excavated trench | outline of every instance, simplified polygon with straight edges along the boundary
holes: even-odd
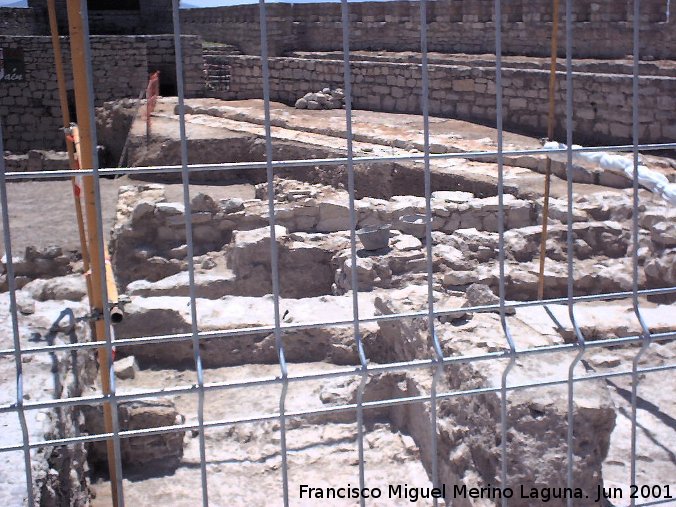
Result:
[[[369,197],[388,199],[395,195],[407,195],[424,196],[424,184],[423,169],[420,164],[390,162],[384,163],[370,162],[355,164],[355,194],[356,198]],[[264,137],[234,137],[220,140],[188,140],[189,164],[199,164],[266,162],[266,149]],[[348,188],[348,171],[345,165],[318,165],[311,166],[291,164],[275,170],[275,175],[284,178],[291,178],[314,183],[327,184],[339,188]],[[284,161],[341,158],[345,156],[344,150],[313,146],[302,143],[275,139],[273,146],[273,160]],[[460,174],[447,174],[434,172],[431,179],[431,189],[436,190],[467,190],[478,196],[487,197],[497,195],[497,184],[487,178],[471,180]],[[195,171],[191,173],[191,182],[203,184],[224,184],[242,182],[253,184],[264,182],[267,178],[265,169],[236,170]],[[146,147],[140,150],[143,154],[136,158],[134,164],[139,166],[150,165],[171,165],[180,159],[180,142],[164,140],[158,153],[146,153]],[[176,183],[181,181],[180,173],[156,175],[137,175],[136,179],[162,183]],[[507,192],[517,193],[517,188],[508,186]]]
[[[357,432],[354,410],[339,410],[346,405],[406,397],[418,401],[364,409],[367,484],[386,490],[400,482],[426,489],[433,465],[432,431],[436,432],[440,480],[448,485],[446,500],[454,505],[474,505],[468,501],[448,496],[454,486],[478,487],[499,484],[501,458],[499,389],[506,362],[497,358],[483,362],[459,361],[444,368],[437,380],[428,368],[377,374],[355,374],[291,382],[284,401],[287,412],[318,412],[287,419],[290,493],[297,502],[301,484],[341,486],[358,481]],[[238,180],[256,184],[256,199],[214,199],[204,193],[191,196],[198,331],[228,334],[199,341],[205,383],[234,383],[279,376],[271,271],[271,250],[265,170],[191,173],[191,182],[224,185]],[[274,189],[282,338],[290,376],[322,373],[360,364],[352,325],[327,325],[353,320],[349,206],[345,166],[276,169]],[[435,163],[432,171],[433,285],[436,310],[450,310],[434,322],[444,357],[489,354],[506,350],[504,331],[497,313],[467,311],[462,308],[493,304],[499,279],[495,164],[463,160],[445,165]],[[388,248],[369,252],[358,242],[357,270],[359,317],[370,321],[359,325],[369,365],[431,359],[434,354],[425,317],[395,320],[378,317],[401,312],[427,312],[425,241],[401,224],[400,217],[425,213],[422,163],[362,163],[355,166],[357,226],[391,224]],[[184,205],[169,202],[155,174],[144,183],[121,188],[111,244],[112,261],[122,290],[132,298],[115,333],[118,338],[192,333],[186,254]],[[566,485],[567,423],[566,384],[511,391],[507,402],[509,483],[538,490]],[[630,194],[581,182],[574,206],[575,291],[583,294],[630,290]],[[264,505],[280,491],[279,419],[272,417],[263,422],[230,424],[205,430],[211,501],[232,505]],[[593,499],[598,485],[621,485],[628,465],[625,383],[590,380],[576,384],[574,411],[574,480]],[[193,505],[199,488],[199,434],[195,431],[146,441],[128,439],[125,468],[150,448],[144,466],[125,487],[128,501]],[[506,181],[505,214],[506,298],[529,301],[536,296],[541,200],[533,188],[538,160],[511,160]],[[192,111],[189,115],[189,163],[265,161],[265,148],[259,122],[245,118],[237,131],[224,111]],[[134,357],[140,368],[133,378],[119,379],[118,393],[195,383],[192,342],[188,339],[118,348],[120,358]],[[645,194],[640,212],[640,288],[670,284],[673,249],[668,214],[663,204]],[[205,420],[233,420],[276,414],[282,394],[280,383],[263,383],[206,392]],[[576,338],[564,307],[550,306],[560,325],[556,326],[539,306],[510,311],[507,320],[520,350],[563,344]],[[303,129],[273,130],[273,156],[276,161],[346,156],[342,138],[318,133],[320,127],[309,124]],[[171,106],[158,116],[152,140],[131,131],[129,158],[132,166],[172,164],[180,158]],[[555,182],[545,276],[547,297],[566,296],[567,209]],[[585,303],[578,307],[578,325],[588,339],[612,338],[641,332],[625,304]],[[126,407],[123,419],[132,428],[197,421],[197,396],[185,393],[160,402],[152,410],[143,404]],[[566,380],[573,355],[562,353],[520,358],[509,377],[514,384]],[[640,480],[674,471],[662,446],[672,431],[650,413],[640,415],[654,430],[648,452],[652,461],[639,461]],[[634,347],[620,347],[589,354],[574,373],[618,371],[637,353]],[[652,305],[643,314],[652,333],[674,328],[669,305]],[[356,154],[402,154],[401,148],[370,143],[364,130],[356,143]],[[648,352],[645,364],[662,364],[676,352],[670,342]],[[432,430],[430,402],[419,402],[434,390],[448,394],[437,404],[437,426]],[[109,485],[104,479],[93,485],[97,506],[106,504]],[[509,505],[531,505],[532,498],[513,498]],[[468,397],[449,394],[468,390],[486,390]],[[576,505],[597,505],[590,500],[576,500]],[[429,505],[428,499],[417,499],[412,505]],[[550,505],[565,505],[565,500],[551,499]],[[381,504],[400,505],[401,497]]]

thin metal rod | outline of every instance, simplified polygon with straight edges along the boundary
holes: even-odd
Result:
[[[558,46],[559,22],[559,0],[552,0],[552,24],[550,64],[549,85],[548,120],[547,139],[552,142],[554,134],[555,110],[556,74]],[[545,164],[544,200],[542,214],[542,229],[540,241],[539,273],[538,284],[538,299],[544,299],[544,274],[546,254],[546,245],[548,234],[549,204],[550,196],[551,172],[551,158],[547,156]]]
[[[122,431],[118,434],[122,438],[163,434],[181,431],[187,431],[199,429],[197,424],[185,423],[184,424]],[[112,433],[101,433],[101,434],[72,437],[30,443],[29,448],[40,448],[46,446],[69,445],[75,443],[101,441],[111,438]],[[430,396],[424,395],[363,402],[364,409],[375,409],[416,403],[430,402]],[[279,418],[278,413],[257,416],[209,421],[205,423],[204,427],[209,429],[228,425],[272,421]],[[296,418],[356,410],[357,403],[318,408],[314,410],[306,410],[286,413],[287,418]],[[496,393],[502,391],[501,387],[492,387],[475,388],[470,390],[449,392],[438,394],[437,399],[447,399]],[[529,383],[513,384],[507,387],[508,392],[539,387],[550,387],[565,384],[570,380],[566,378],[548,381],[538,381]],[[631,370],[614,372],[596,373],[574,378],[574,382],[579,382],[633,375]],[[676,363],[639,369],[638,373],[643,374],[656,373],[676,370]],[[23,444],[0,448],[0,453],[21,450]]]
[[[357,423],[357,436],[359,479],[360,491],[366,487],[365,472],[364,433],[363,401],[364,391],[368,377],[368,364],[361,336],[359,321],[359,293],[356,238],[357,218],[355,207],[355,186],[352,113],[352,91],[349,42],[350,33],[349,28],[349,13],[347,0],[341,0],[342,45],[343,49],[343,73],[345,104],[348,189],[350,224],[351,285],[352,293],[353,321],[353,331],[360,365],[361,375],[356,397],[357,405],[356,415]],[[360,495],[360,505],[364,507],[366,503],[365,497]]]
[[[271,123],[270,100],[270,73],[269,68],[266,7],[265,0],[259,0],[259,15],[264,105],[266,152],[266,168],[270,235],[271,247],[271,279],[273,291],[274,325],[275,346],[278,356],[282,381],[282,387],[279,404],[280,443],[282,464],[281,468],[284,506],[288,507],[289,503],[288,467],[287,451],[285,403],[288,390],[288,373],[282,336],[279,302],[280,298],[279,275],[279,263],[278,246],[276,236],[275,198]]]
[[[360,375],[361,371],[359,367],[348,367],[325,371],[312,372],[297,376],[290,375],[286,380],[279,377],[266,377],[244,382],[225,382],[205,383],[205,391],[268,385],[286,382],[293,382],[309,380],[321,380]],[[94,395],[65,399],[24,402],[24,410],[32,410],[73,405],[89,405],[106,403],[107,396]],[[372,374],[402,372],[409,370],[430,368],[434,366],[434,360],[428,359],[415,360],[370,366],[369,370]],[[156,396],[196,393],[197,387],[193,385],[185,387],[169,387],[158,390],[146,391],[136,391],[132,393],[116,395],[119,401],[124,401]],[[443,357],[443,366],[493,360],[508,359],[511,355],[510,351],[502,351],[463,356]],[[565,353],[577,350],[577,344],[560,344],[514,351],[517,358],[543,354]],[[592,341],[587,343],[587,348],[609,348],[639,344],[643,341],[642,334],[626,337]],[[676,340],[676,331],[652,334],[654,341],[667,343]],[[0,413],[15,412],[17,408],[15,405],[1,405]]]
[[[16,375],[16,411],[21,429],[23,444],[20,448],[23,452],[27,493],[27,500],[29,507],[33,507],[35,503],[33,491],[33,482],[30,451],[30,441],[24,408],[23,377],[22,357],[16,297],[16,281],[12,255],[11,238],[7,186],[5,176],[5,168],[2,123],[0,118],[0,198],[2,214],[3,236],[6,258],[5,265],[10,304],[10,310],[14,348],[14,359]]]
[[[638,295],[638,260],[639,238],[638,230],[639,196],[638,176],[639,156],[638,148],[639,142],[639,89],[640,33],[640,0],[634,0],[633,27],[633,65],[632,88],[632,125],[633,163],[632,228],[632,304],[635,315],[642,329],[643,341],[641,347],[632,362],[631,418],[631,451],[630,484],[637,484],[637,468],[636,461],[638,446],[637,400],[640,378],[638,374],[638,368],[640,360],[647,350],[653,339],[641,313]],[[636,505],[636,498],[631,497],[631,507]]]
[[[81,82],[86,86],[87,112],[90,142],[92,178],[94,203],[93,216],[86,218],[94,222],[97,233],[96,245],[98,252],[99,276],[102,281],[101,290],[103,320],[97,320],[97,338],[104,337],[107,360],[107,376],[109,380],[109,402],[110,418],[113,435],[113,455],[115,463],[115,474],[111,476],[111,484],[117,496],[117,507],[125,507],[123,484],[122,455],[119,433],[120,429],[116,396],[116,379],[114,371],[114,344],[115,338],[111,318],[111,300],[117,302],[117,290],[108,256],[103,225],[100,177],[98,173],[99,163],[96,124],[95,94],[93,80],[92,58],[90,40],[88,6],[87,0],[80,0],[85,77]],[[93,253],[92,246],[94,242],[93,238],[88,242],[89,248],[90,266],[95,269],[91,259]],[[87,125],[80,120],[80,135]],[[75,62],[73,62],[73,79],[76,87],[75,70]],[[75,43],[71,34],[71,45]],[[85,198],[87,192],[85,183]]]
[[[182,172],[182,165],[159,165],[128,168],[113,167],[98,170],[101,176],[150,174],[173,174]],[[48,180],[67,177],[93,174],[90,169],[76,171],[70,170],[7,172],[6,177],[8,181],[23,180]],[[283,168],[298,170],[305,167],[323,166],[337,166],[346,164],[347,159],[343,157],[330,158],[304,159],[271,161],[272,169]],[[267,162],[236,162],[232,163],[192,164],[188,166],[189,172],[202,171],[242,171],[267,169]],[[360,164],[394,162],[424,162],[424,155],[410,154],[353,157],[355,165]],[[498,155],[497,151],[467,151],[449,153],[429,154],[430,160],[469,159],[495,159]],[[635,145],[605,145],[607,146],[579,147],[572,148],[573,153],[604,152],[632,152]],[[503,151],[503,157],[512,157],[525,155],[539,155],[563,153],[567,153],[566,148],[550,149],[530,149]],[[670,150],[676,149],[676,142],[670,143],[646,144],[638,145],[639,151],[647,151]]]
[[[116,339],[114,344],[118,347],[191,340],[192,333],[179,333],[136,338]],[[240,336],[274,332],[274,326],[254,326],[256,327],[239,328],[224,330],[205,331],[199,333],[200,340],[207,339],[220,339]],[[88,349],[99,348],[96,343],[77,343],[39,347],[23,348],[22,354],[50,353],[80,349]],[[283,332],[287,332],[320,328],[343,327],[353,325],[353,319],[318,322],[312,322],[286,325],[282,326]],[[427,310],[404,312],[360,318],[360,325],[372,322],[396,320],[426,316]],[[489,305],[435,309],[434,313],[435,317],[449,315],[458,311],[482,313],[500,310],[499,302]],[[547,305],[562,304],[567,304],[568,300],[567,296],[543,301],[505,302],[504,307],[514,309],[541,306],[547,311]],[[632,296],[632,291],[579,296],[572,298],[576,302],[587,302],[624,299]],[[667,288],[645,289],[639,291],[639,296],[650,296],[670,294],[676,292],[676,286]],[[0,357],[14,355],[14,349],[0,349]],[[556,322],[555,326],[560,327]]]
[[[573,169],[572,159],[573,131],[573,76],[572,67],[573,44],[572,0],[566,0],[566,142],[567,154],[566,167],[567,201],[567,275],[568,313],[578,346],[578,351],[568,368],[567,431],[567,462],[566,475],[567,487],[574,488],[574,416],[575,412],[574,393],[574,372],[576,367],[582,359],[586,349],[586,341],[578,325],[574,310],[574,265],[575,255],[573,237]],[[567,502],[567,507],[573,507],[573,500],[568,497]]]
[[[501,457],[500,486],[504,489],[508,487],[508,457],[507,434],[508,427],[507,396],[508,387],[507,378],[516,361],[516,348],[506,319],[505,302],[506,292],[505,285],[504,204],[504,164],[503,141],[503,104],[502,81],[502,17],[501,0],[495,0],[495,11],[496,69],[496,119],[497,141],[498,187],[498,227],[499,239],[498,246],[499,268],[499,309],[501,325],[506,338],[509,349],[509,360],[504,370],[501,378],[500,399]],[[504,496],[501,503],[503,507],[508,506],[508,499]]]
[[[428,31],[427,22],[427,0],[420,0],[420,35],[422,84],[421,97],[421,108],[423,115],[423,138],[425,213],[425,239],[427,278],[427,307],[428,311],[427,320],[429,338],[432,345],[434,369],[430,394],[430,419],[431,467],[432,483],[433,487],[440,487],[439,468],[437,416],[438,407],[437,400],[438,385],[443,371],[443,352],[435,330],[433,275],[433,255],[431,191],[430,142],[429,101]],[[438,499],[433,497],[433,506],[438,506]]]
[[[208,480],[206,458],[206,449],[204,425],[204,407],[205,401],[203,368],[201,358],[197,312],[197,307],[195,281],[194,248],[190,194],[190,175],[188,169],[188,151],[185,118],[185,103],[184,76],[179,7],[179,0],[172,0],[172,11],[176,77],[178,97],[178,107],[181,161],[182,167],[182,183],[186,238],[187,244],[187,256],[192,343],[193,353],[198,389],[198,404],[197,411],[200,463],[201,493],[203,507],[208,507]]]

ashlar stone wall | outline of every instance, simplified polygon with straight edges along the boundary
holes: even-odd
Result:
[[[66,149],[61,128],[61,116],[53,52],[50,37],[16,36],[0,36],[0,48],[20,49],[23,55],[24,69],[23,80],[15,81],[0,80],[0,119],[2,123],[5,150],[23,152],[32,149]],[[163,78],[175,87],[175,71],[171,63],[174,59],[173,36],[92,36],[91,41],[95,104],[100,105],[104,102],[128,97],[137,98],[147,85],[148,74],[155,70],[163,70]],[[195,37],[183,37],[186,96],[198,96],[203,88],[201,41]],[[62,36],[62,47],[66,72],[67,88],[73,90],[70,66],[70,51],[67,38]]]
[[[273,4],[267,6],[268,39],[270,55],[279,56],[292,49],[311,51],[341,50],[342,44],[341,3]],[[427,2],[428,45],[431,51],[483,54],[495,52],[494,0],[438,0]],[[393,1],[389,2],[349,2],[350,44],[352,50],[379,50],[420,51],[420,4],[415,1]],[[620,58],[632,53],[632,36],[633,2],[618,0],[573,0],[574,36],[573,46],[576,57],[593,58]],[[182,10],[181,17],[184,33],[201,35],[205,40],[231,44],[248,54],[260,55],[259,5],[243,6]],[[512,0],[503,3],[503,49],[505,53],[534,56],[548,56],[552,26],[551,2],[547,0]],[[641,56],[668,59],[676,56],[674,16],[667,22],[665,0],[644,0],[641,4]],[[560,51],[563,56],[565,46],[564,30],[560,30]]]
[[[628,75],[575,72],[574,77],[574,130],[576,143],[631,142],[632,108],[632,77]],[[468,120],[495,126],[495,69],[454,65],[430,65],[430,114]],[[420,64],[365,61],[356,61],[351,64],[354,108],[405,113],[420,113],[422,82]],[[542,136],[546,133],[547,104],[549,72],[544,70],[505,68],[502,73],[505,127]],[[270,58],[270,87],[271,99],[291,104],[309,90],[343,86],[343,62],[338,60],[320,60],[289,58]],[[663,76],[645,76],[639,82],[640,141],[646,143],[670,141],[676,138],[676,78]],[[230,94],[232,98],[262,98],[260,58],[251,56],[231,56],[230,61],[231,69]],[[565,73],[559,72],[557,84],[557,135],[562,136],[565,131]]]

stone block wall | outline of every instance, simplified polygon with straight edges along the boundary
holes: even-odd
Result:
[[[119,2],[108,2],[104,9],[97,9],[91,2],[88,10],[90,33],[95,35],[118,34],[134,35],[139,34],[153,34],[172,33],[173,29],[171,0],[141,0],[138,4],[139,9],[112,9],[108,7]],[[34,13],[36,21],[34,32],[19,33],[23,35],[49,35],[49,30],[47,8],[47,0],[28,0],[29,6]],[[58,26],[61,34],[65,34],[68,30],[66,0],[55,0]],[[100,0],[99,5],[104,4]]]
[[[0,34],[5,35],[27,35],[36,33],[35,14],[34,9],[22,8],[0,8]]]
[[[278,57],[291,48],[309,51],[339,50],[343,46],[340,3],[317,4],[276,4],[267,6],[269,54]],[[493,0],[436,0],[427,3],[428,42],[430,50],[443,52],[490,53],[495,52]],[[350,44],[352,50],[381,50],[420,51],[420,11],[418,2],[393,1],[389,2],[350,2]],[[612,0],[595,1],[574,0],[574,53],[579,58],[620,58],[632,53],[632,34],[633,2]],[[260,54],[259,5],[202,9],[186,9],[181,12],[183,32],[199,35],[208,41],[232,44],[247,54]],[[503,3],[503,51],[507,54],[548,56],[552,26],[551,2],[547,0],[511,0]],[[674,16],[666,23],[666,2],[662,0],[644,0],[641,7],[641,53],[644,58],[676,58],[676,34]],[[561,28],[559,46],[562,56],[565,48],[564,32]]]
[[[25,151],[32,148],[65,148],[61,126],[61,115],[52,47],[50,37],[0,37],[0,47],[22,48],[25,68],[25,80],[13,82],[0,81],[0,116],[3,121],[3,133],[5,149],[12,151]],[[120,37],[92,37],[92,60],[94,79],[95,101],[97,105],[111,99],[137,95],[147,80],[145,45],[134,38]],[[72,79],[68,58],[70,50],[66,38],[62,38],[62,48],[66,65],[67,88],[72,89]]]
[[[51,39],[47,37],[11,37],[0,36],[0,48],[22,48],[25,68],[25,81],[0,81],[0,118],[2,122],[5,150],[21,152],[31,149],[65,149],[61,124],[61,115]],[[174,58],[172,36],[93,36],[91,40],[95,103],[100,106],[103,102],[129,97],[135,98],[146,88],[149,71],[157,65],[165,65]],[[201,47],[200,41],[193,36],[184,39],[185,80],[187,97],[199,95],[203,87]],[[70,51],[67,38],[63,37],[62,44],[68,89],[73,90],[69,63]],[[164,73],[165,80],[175,83],[175,71],[172,67]]]
[[[143,37],[146,46],[147,64],[148,73],[160,70],[160,95],[176,95],[176,80],[174,42],[173,35],[158,35],[150,37]],[[196,97],[202,94],[204,87],[202,45],[200,37],[188,36],[182,36],[182,47],[185,91],[186,97]]]
[[[574,123],[575,141],[590,144],[609,142],[630,142],[632,114],[632,77],[627,75],[577,72],[574,76]],[[430,65],[430,114],[463,119],[494,125],[496,116],[495,99],[495,70],[490,68],[449,65]],[[359,61],[351,63],[354,108],[388,112],[421,113],[421,66],[416,64]],[[504,126],[542,136],[546,133],[548,85],[549,71],[534,69],[503,69]],[[270,58],[271,99],[291,104],[308,91],[330,87],[341,87],[343,83],[342,61],[287,58]],[[640,141],[646,143],[673,140],[676,136],[676,78],[649,75],[640,79]],[[260,58],[251,56],[231,56],[231,98],[261,98],[262,94]],[[559,73],[557,85],[557,136],[563,136],[565,126],[565,73]]]
[[[181,11],[181,33],[198,35],[206,41],[232,44],[245,54],[260,54],[261,50],[260,41],[260,22],[258,5],[237,5],[239,6],[198,9],[185,9]],[[268,37],[268,50],[270,55],[280,55],[297,48],[298,39],[296,33],[298,29],[302,30],[292,15],[291,4],[267,4]]]

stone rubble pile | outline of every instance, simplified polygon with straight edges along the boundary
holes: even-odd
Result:
[[[151,469],[156,474],[171,472],[177,468],[183,455],[183,440],[185,432],[176,431],[154,435],[125,438],[121,439],[121,461],[127,472],[148,474]],[[117,407],[120,431],[133,430],[182,424],[186,419],[176,409],[174,402],[167,399],[149,399],[143,400],[119,402]],[[90,406],[86,405],[83,409],[84,417],[83,431],[90,434],[105,434],[102,405]],[[105,442],[94,442],[88,445],[88,463],[103,468],[107,467],[107,457],[106,446]]]
[[[17,289],[21,288],[32,280],[66,276],[74,272],[74,265],[77,261],[78,254],[71,252],[64,252],[61,247],[53,245],[40,249],[30,246],[26,248],[23,256],[13,256],[12,261]],[[4,254],[0,262],[0,291],[8,290],[7,279],[7,258]]]
[[[649,240],[645,237],[639,252],[639,259],[643,261],[645,275],[649,284],[655,287],[671,287],[676,285],[676,224],[673,218],[665,217],[658,212],[652,215],[645,213],[640,221],[640,225],[647,227],[650,232]],[[673,302],[676,298],[676,294],[667,294],[655,299],[666,302]]]
[[[340,88],[332,89],[328,88],[324,88],[318,92],[309,92],[295,102],[295,107],[298,109],[318,110],[323,109],[341,109],[344,104],[344,91]]]

